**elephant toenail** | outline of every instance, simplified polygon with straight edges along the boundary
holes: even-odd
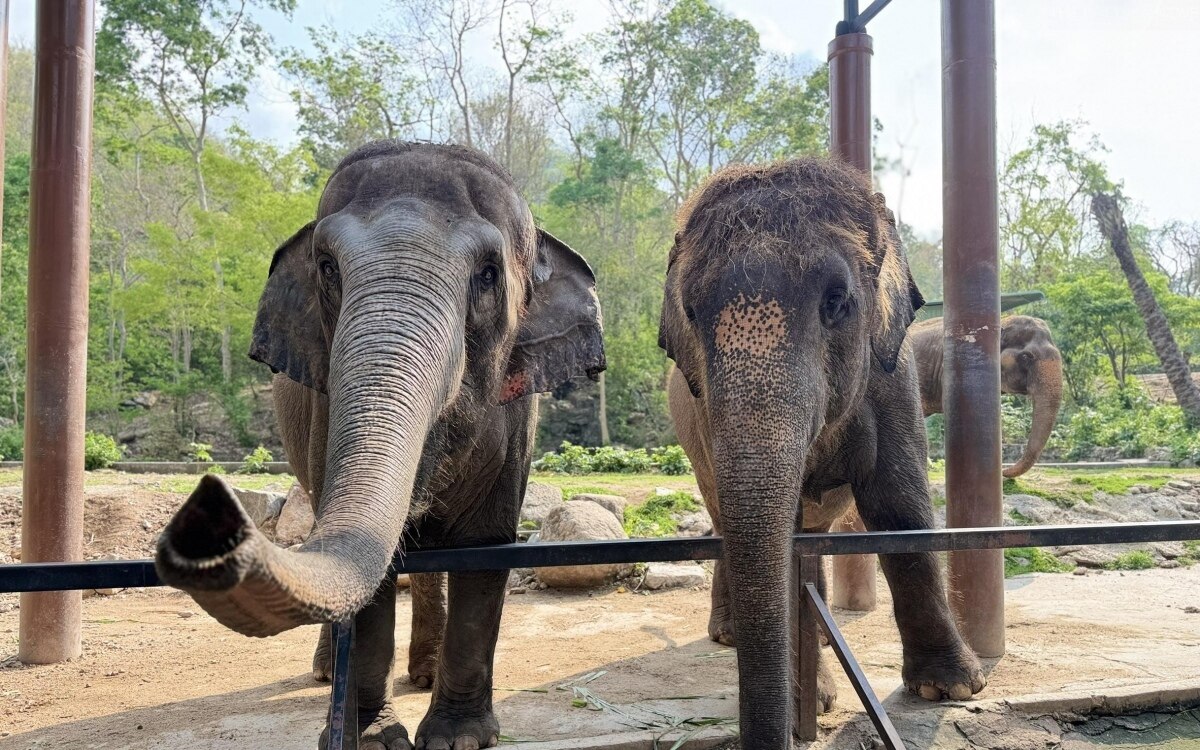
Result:
[[[932,685],[921,685],[919,688],[919,695],[926,700],[937,701],[941,699],[942,693],[940,689]]]
[[[416,686],[423,689],[431,687],[431,679],[425,675],[420,675],[411,678],[411,682]]]
[[[965,700],[970,698],[972,694],[970,686],[961,683],[950,686],[949,693],[949,697],[954,700]]]
[[[494,734],[488,739],[487,747],[493,747],[499,745],[499,740],[498,735]]]
[[[449,743],[446,739],[438,737],[439,738],[434,738],[428,741],[426,745],[426,750],[451,750],[451,747]]]
[[[468,736],[458,737],[454,744],[453,750],[479,750],[479,744],[476,738]]]

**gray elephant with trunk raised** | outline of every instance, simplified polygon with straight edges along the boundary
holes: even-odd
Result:
[[[1061,353],[1055,345],[1048,326],[1043,320],[1031,316],[1013,315],[1001,319],[1000,363],[1001,364],[1001,393],[1029,395],[1034,403],[1031,429],[1023,453],[1016,463],[1004,469],[1004,477],[1021,476],[1036,463],[1052,432],[1062,400],[1063,375]],[[924,416],[943,412],[943,367],[944,333],[943,319],[939,317],[916,323],[908,330],[917,365]]]
[[[277,249],[255,323],[251,356],[283,374],[276,379],[278,415],[295,473],[314,496],[318,514],[314,533],[296,552],[276,548],[257,530],[221,479],[206,476],[161,536],[155,564],[163,581],[189,592],[202,607],[225,625],[246,635],[267,636],[301,625],[355,619],[357,634],[352,660],[357,675],[360,747],[393,750],[413,747],[391,704],[395,606],[394,577],[385,575],[403,534],[407,549],[513,542],[527,477],[536,418],[536,395],[576,375],[595,375],[605,367],[593,274],[581,257],[536,226],[505,171],[479,152],[459,147],[386,141],[363,146],[341,161],[325,187],[315,218]],[[508,571],[451,573],[444,641],[437,657],[431,704],[415,735],[415,748],[467,750],[497,744],[500,729],[492,710],[492,667]],[[430,597],[414,596],[414,621],[439,604]],[[417,628],[416,640],[437,638],[437,623]]]
[[[904,343],[908,325],[923,302],[910,277],[893,218],[864,175],[836,161],[810,158],[763,166],[731,166],[714,175],[682,208],[667,275],[659,342],[676,364],[669,381],[669,402],[679,437],[695,468],[698,483],[726,547],[714,577],[712,636],[738,645],[742,747],[763,750],[788,748],[796,695],[788,643],[797,633],[793,558],[790,541],[803,507],[803,531],[824,531],[854,502],[870,530],[924,529],[934,524],[926,477],[926,444],[912,352]],[[934,553],[883,556],[904,651],[903,677],[909,688],[928,698],[968,698],[986,684],[978,660],[961,638],[951,615]],[[834,696],[829,671],[822,665],[820,705],[828,709]]]

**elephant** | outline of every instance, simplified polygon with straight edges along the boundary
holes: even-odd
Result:
[[[739,710],[743,748],[787,748],[798,696],[787,643],[797,635],[792,532],[826,530],[853,502],[871,530],[928,529],[935,523],[926,478],[926,442],[911,347],[905,345],[906,330],[923,301],[911,277],[893,217],[865,174],[835,159],[808,157],[762,165],[730,165],[711,176],[681,207],[667,269],[659,342],[673,363],[668,385],[669,406],[680,442],[693,464],[700,490],[725,545],[713,577],[711,636],[737,645],[739,666]],[[934,553],[884,555],[883,568],[892,591],[904,654],[902,674],[908,688],[929,699],[970,697],[986,685],[980,663],[957,631]],[[834,698],[829,668],[821,664],[820,707],[828,710]]]
[[[223,625],[248,636],[269,636],[300,625],[354,620],[356,633],[351,662],[356,674],[360,746],[389,750],[481,748],[497,744],[500,730],[492,708],[492,671],[508,571],[449,573],[443,641],[433,673],[432,701],[411,742],[391,703],[396,579],[388,573],[395,550],[514,542],[533,447],[537,395],[577,376],[597,377],[605,367],[601,314],[592,270],[581,256],[537,226],[506,170],[479,151],[453,145],[386,140],[363,145],[342,159],[326,183],[314,218],[276,250],[254,324],[250,356],[276,371],[278,421],[290,444],[289,460],[302,483],[313,491],[317,512],[312,536],[295,551],[276,547],[254,526],[224,481],[206,476],[165,528],[156,552],[156,568],[164,583],[184,590]],[[432,611],[432,597],[414,596],[415,619]]]
[[[1017,462],[1003,470],[1004,477],[1017,477],[1028,471],[1037,461],[1050,436],[1061,404],[1063,381],[1062,358],[1045,321],[1032,316],[1012,315],[1001,319],[1001,393],[1029,395],[1033,400],[1033,420],[1030,434],[1022,455]],[[942,412],[943,318],[932,318],[912,325],[909,334],[917,365],[922,404],[925,416]]]

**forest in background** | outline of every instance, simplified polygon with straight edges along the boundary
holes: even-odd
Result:
[[[121,438],[141,458],[179,459],[208,442],[217,458],[238,458],[260,443],[275,445],[265,369],[245,356],[256,305],[274,248],[313,215],[321,186],[342,154],[376,137],[452,141],[484,150],[509,169],[542,225],[580,251],[596,270],[605,319],[609,368],[601,384],[566,389],[543,402],[543,445],[553,447],[560,440],[644,447],[674,443],[662,387],[669,364],[657,345],[657,325],[674,212],[707,175],[725,164],[824,153],[828,134],[827,70],[766,52],[753,25],[704,0],[612,0],[606,25],[583,35],[567,36],[569,4],[562,0],[395,0],[391,16],[371,32],[355,36],[330,28],[310,28],[311,51],[276,45],[254,18],[265,9],[291,13],[296,0],[105,0],[100,4],[93,148],[91,321],[88,374],[89,427]],[[1048,319],[1066,363],[1067,400],[1060,418],[1060,443],[1118,446],[1124,455],[1191,440],[1176,412],[1150,402],[1132,376],[1160,369],[1125,279],[1088,213],[1092,191],[1120,186],[1106,170],[1104,145],[1083,120],[1039,124],[1001,162],[1001,232],[1004,290],[1041,289],[1048,301],[1022,310]],[[18,456],[24,400],[25,302],[33,83],[33,50],[16,46],[10,50],[0,308],[0,455]],[[1133,247],[1185,355],[1200,351],[1200,224],[1142,225],[1129,207]],[[266,66],[288,83],[295,109],[295,147],[258,139],[241,127],[213,127],[245,109],[249,82]],[[928,299],[941,298],[940,240],[914,234],[899,218],[916,281]],[[1028,426],[1028,404],[1006,400],[1006,430],[1017,443]],[[877,148],[876,173],[905,168]],[[475,65],[470,49],[493,49],[496,64]]]

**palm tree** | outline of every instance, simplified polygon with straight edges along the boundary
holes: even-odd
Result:
[[[1174,337],[1164,313],[1135,259],[1130,245],[1127,226],[1116,195],[1102,192],[1093,194],[1091,207],[1101,232],[1109,243],[1125,275],[1136,305],[1143,320],[1150,339],[1189,426],[1200,429],[1200,390],[1192,379],[1189,366]]]

